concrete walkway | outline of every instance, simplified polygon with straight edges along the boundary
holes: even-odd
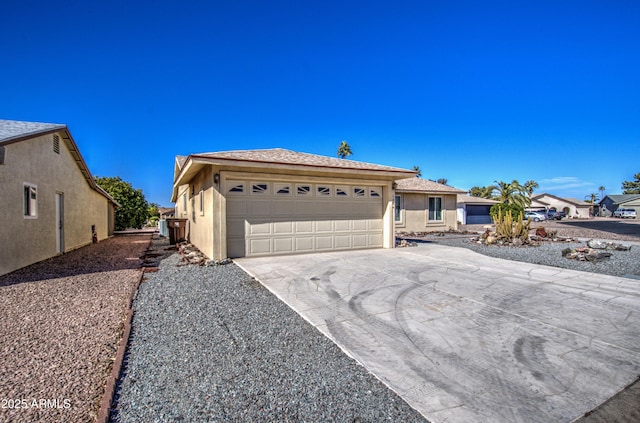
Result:
[[[235,261],[433,422],[538,422],[543,421],[570,422],[610,398],[640,374],[640,281],[490,258],[465,249],[432,245],[411,248],[239,259]]]

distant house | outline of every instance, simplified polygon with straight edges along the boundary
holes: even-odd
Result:
[[[459,194],[457,197],[457,213],[458,221],[464,224],[492,224],[493,221],[490,215],[490,210],[493,205],[500,202],[499,201],[480,197],[471,196],[464,194]]]
[[[114,234],[114,208],[118,204],[96,184],[66,125],[5,120],[0,120],[0,213],[3,220],[0,226],[0,275],[91,243],[94,236],[100,241]]]
[[[230,151],[177,156],[174,167],[174,183],[171,201],[175,203],[175,218],[186,218],[186,237],[207,256],[215,260],[240,257],[373,248],[393,248],[395,244],[393,212],[393,183],[399,179],[415,176],[415,172],[404,169],[293,151],[278,149]]]
[[[640,212],[640,194],[623,194],[619,195],[606,195],[599,203],[599,216],[611,216],[613,212],[619,208],[630,209],[634,209],[638,215]]]
[[[395,210],[394,217],[396,231],[415,232],[424,232],[439,231],[451,229],[456,230],[458,226],[457,211],[457,195],[465,193],[462,190],[432,181],[414,177],[398,180],[396,184],[394,206]]]
[[[546,193],[536,195],[531,198],[531,203],[527,210],[542,210],[546,211],[550,210],[561,211],[565,212],[567,217],[574,218],[590,218],[590,212],[591,204],[574,198],[563,198]]]

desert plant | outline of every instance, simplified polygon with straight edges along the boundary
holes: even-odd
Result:
[[[519,205],[515,204],[498,203],[493,205],[490,209],[490,215],[494,220],[500,213],[503,216],[510,214],[512,220],[517,219],[519,215],[524,213],[524,208]]]
[[[503,216],[503,210],[499,210],[497,215],[493,219],[496,230],[496,238],[512,244],[514,240],[518,239],[522,245],[528,241],[530,226],[530,221],[523,219],[523,212],[519,213],[518,217],[514,220],[510,212],[505,212]]]

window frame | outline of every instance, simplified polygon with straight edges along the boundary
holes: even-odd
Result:
[[[23,217],[26,219],[38,219],[38,189],[37,185],[32,183],[24,182],[23,185]]]
[[[402,214],[403,208],[403,195],[401,194],[397,194],[397,192],[394,196],[394,223],[401,224],[403,224],[403,212]]]
[[[444,222],[444,210],[443,206],[444,200],[442,196],[429,196],[427,200],[427,223],[436,222]],[[432,200],[434,200],[434,205],[433,214],[434,218],[432,218]],[[437,219],[437,213],[439,212],[440,217]],[[437,207],[439,203],[439,208]]]

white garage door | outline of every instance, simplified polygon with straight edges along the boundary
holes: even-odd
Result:
[[[229,257],[253,256],[382,247],[383,243],[383,203],[381,186],[341,185],[310,183],[292,183],[265,181],[243,181],[229,180],[226,185],[227,211],[227,251]]]

